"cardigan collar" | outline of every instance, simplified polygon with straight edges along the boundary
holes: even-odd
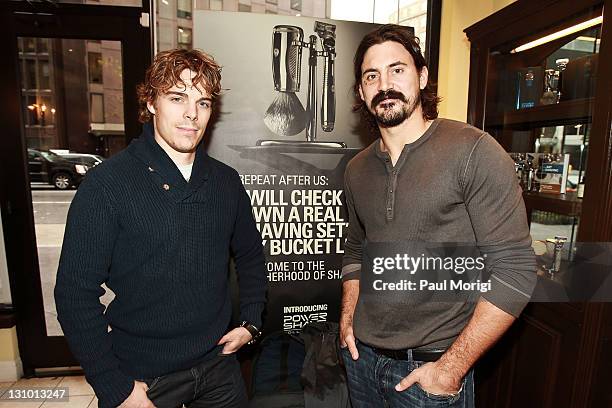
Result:
[[[148,122],[143,125],[143,130],[139,138],[132,141],[128,147],[128,151],[139,159],[147,166],[149,171],[159,173],[168,185],[176,187],[186,192],[190,190],[195,191],[209,178],[211,169],[210,160],[205,150],[205,143],[201,142],[197,148],[191,176],[189,183],[184,179],[177,166],[163,149],[156,141],[154,135],[154,128],[152,122]]]

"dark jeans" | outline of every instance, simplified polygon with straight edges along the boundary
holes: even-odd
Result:
[[[421,388],[418,383],[401,392],[397,392],[394,388],[400,381],[416,368],[422,366],[426,362],[411,360],[397,360],[378,354],[370,347],[362,343],[357,342],[359,357],[357,361],[353,360],[347,348],[343,348],[341,352],[346,367],[348,380],[350,397],[353,408],[365,407],[370,408],[385,407],[400,408],[433,407],[474,408],[474,393],[473,370],[469,372],[463,380],[460,392],[453,396],[446,396],[430,394]]]
[[[152,379],[143,380],[149,387],[147,395],[157,408],[181,408],[184,403],[187,408],[223,407],[240,408],[248,406],[245,387],[241,374],[239,364],[234,354],[216,356],[190,369],[173,373]]]

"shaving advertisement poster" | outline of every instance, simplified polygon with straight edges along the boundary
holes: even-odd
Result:
[[[360,41],[374,26],[370,24],[278,15],[205,11],[195,11],[194,16],[194,47],[212,54],[222,67],[222,95],[216,108],[218,113],[208,134],[208,153],[237,170],[251,199],[255,219],[264,243],[269,289],[263,330],[267,333],[278,331],[297,333],[310,321],[339,321],[341,293],[341,268],[348,223],[343,186],[344,171],[348,160],[374,140],[360,124],[359,116],[352,112],[353,57]]]

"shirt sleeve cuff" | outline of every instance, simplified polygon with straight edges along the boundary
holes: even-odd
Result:
[[[135,384],[134,380],[117,369],[116,371],[106,373],[98,376],[93,380],[88,379],[98,398],[98,402],[99,408],[112,408],[116,407],[125,401],[129,397],[133,390]]]
[[[528,303],[536,283],[535,273],[529,283],[529,288],[528,292],[517,288],[511,284],[506,282],[494,275],[491,276],[491,290],[483,295],[482,297],[492,304],[515,317],[515,318],[519,316]]]
[[[361,266],[360,264],[348,264],[343,266],[342,271],[342,281],[354,280],[360,278]]]
[[[254,303],[250,304],[241,306],[240,317],[241,321],[246,321],[252,324],[260,330],[262,329],[262,314],[264,307],[264,303]]]

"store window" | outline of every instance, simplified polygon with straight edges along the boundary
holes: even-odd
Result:
[[[53,102],[51,96],[47,95],[48,96],[41,96],[39,99],[40,103],[39,108],[39,120],[41,126],[55,126],[55,110]]]
[[[50,74],[49,61],[39,60],[38,65],[38,70],[39,72],[38,77],[39,81],[38,88],[41,89],[51,89],[50,78]]]
[[[103,84],[103,65],[102,54],[97,52],[88,52],[88,61],[89,81],[90,83],[99,84]]]
[[[175,12],[173,11],[177,9],[176,0],[157,0],[157,13],[159,18],[168,19],[177,19]]]
[[[177,17],[180,18],[187,19],[191,19],[192,17],[192,4],[191,0],[177,0]]]
[[[295,11],[300,12],[302,11],[302,0],[291,0],[290,4],[290,8]]]
[[[51,95],[42,96],[31,93],[22,96],[22,101],[24,112],[25,126],[55,126],[55,106]],[[29,141],[28,139],[28,146],[31,147]]]
[[[36,39],[37,47],[37,51],[39,54],[48,53],[49,49],[49,39],[45,38],[38,38]]]
[[[179,27],[177,31],[178,35],[178,46],[179,48],[188,49],[192,48],[192,30],[187,28],[181,27]]]
[[[34,38],[29,37],[23,39],[23,52],[30,53],[35,53],[36,51],[36,42]]]

